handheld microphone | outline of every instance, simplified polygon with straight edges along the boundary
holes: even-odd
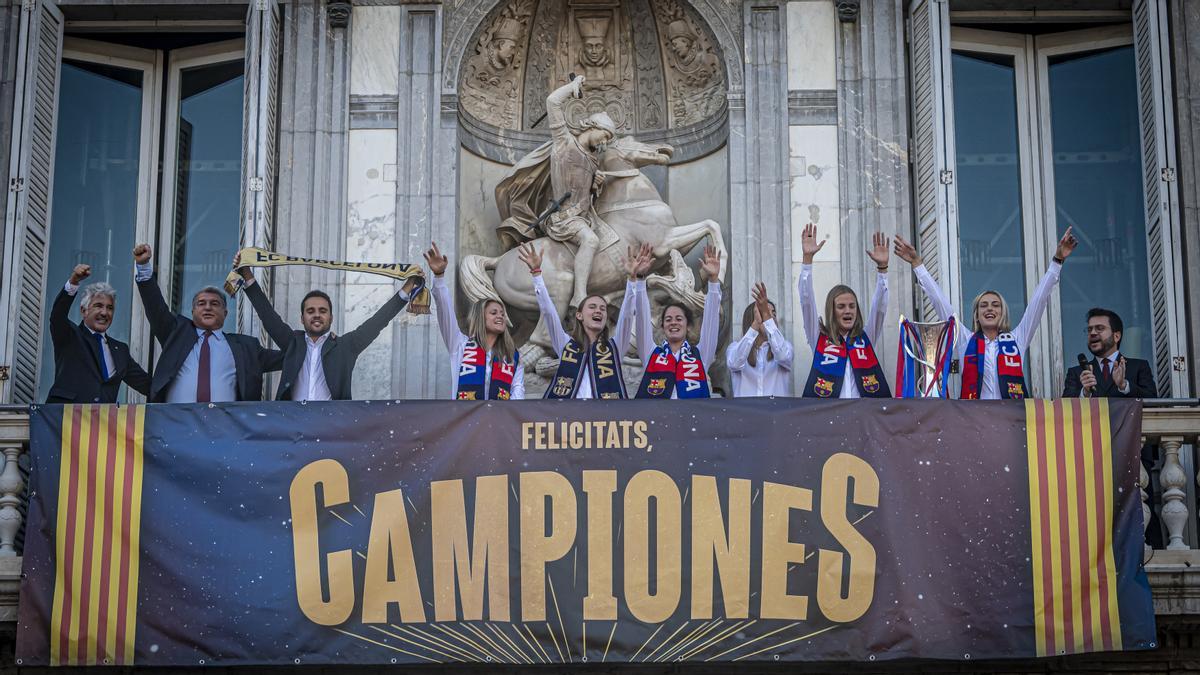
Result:
[[[1083,353],[1079,353],[1077,356],[1078,363],[1081,368],[1081,373],[1083,369],[1084,370],[1091,371],[1091,366],[1087,359]],[[1094,393],[1095,387],[1093,386],[1087,388],[1088,393]]]

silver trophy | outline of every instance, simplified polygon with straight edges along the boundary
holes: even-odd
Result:
[[[902,315],[900,319],[901,344],[905,355],[910,359],[905,365],[914,369],[915,391],[903,391],[906,382],[896,383],[905,397],[920,398],[949,398],[948,377],[952,362],[955,333],[954,318],[944,321],[924,323],[909,321]]]

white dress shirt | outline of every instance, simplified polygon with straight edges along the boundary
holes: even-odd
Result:
[[[729,345],[726,354],[727,366],[730,372],[734,397],[791,396],[791,372],[794,353],[793,347],[779,329],[774,319],[770,318],[762,323],[767,339],[756,349],[756,365],[750,365],[748,358],[760,333],[751,326],[741,339]],[[769,352],[775,358],[768,358]]]
[[[84,327],[93,335],[98,334],[102,336],[101,344],[102,346],[102,357],[104,360],[108,375],[111,379],[114,373],[115,367],[112,355],[109,346],[106,333],[102,332],[99,333],[93,330],[84,323]],[[67,294],[71,296],[76,296],[79,286],[71,283],[68,279],[63,288]]]
[[[637,296],[645,292],[645,280],[627,281],[625,295],[618,315],[613,338],[616,342],[616,359],[619,364],[630,345],[633,322],[633,314],[637,305]],[[550,297],[541,275],[533,276],[533,283],[541,317],[547,328],[555,354],[559,356],[572,337],[563,330],[561,318]],[[584,358],[578,376],[579,380],[574,399],[589,399],[595,397],[590,380],[590,359]]]
[[[1052,261],[1035,290],[1019,323],[1011,332],[1021,354],[1023,363],[1028,346],[1037,330],[1061,271],[1061,264]],[[985,338],[985,349],[980,400],[1000,400],[997,363],[999,340]],[[942,321],[948,320],[955,312],[948,299],[923,264],[913,269],[918,281]],[[974,333],[967,325],[968,321],[957,321],[957,333],[954,354],[956,359],[960,359]]]
[[[322,349],[331,334],[327,332],[314,341],[306,334],[304,339],[306,347],[306,357],[297,377],[292,400],[309,401],[324,401],[331,400],[331,396],[323,369]]]
[[[798,285],[799,289],[802,317],[807,340],[810,348],[815,352],[820,333],[820,320],[813,285],[811,264],[802,264]],[[889,294],[888,278],[886,272],[877,272],[877,281],[863,330],[872,347],[877,349],[876,337],[882,331],[887,309]],[[839,395],[839,399],[856,399],[861,397],[849,358],[847,358],[843,380]]]
[[[722,290],[719,282],[709,280],[705,301],[697,350],[705,371],[705,378],[709,381],[710,393],[713,385],[707,374],[715,357],[718,339],[720,305],[722,297]],[[637,313],[638,327],[637,331],[638,349],[644,368],[648,367],[656,346],[653,330],[648,294],[643,291],[639,296]],[[673,388],[671,392],[671,399],[678,399],[677,390]],[[673,357],[679,358],[679,350],[672,349]],[[644,280],[639,282],[644,287]]]
[[[1103,379],[1104,362],[1108,362],[1108,370],[1110,378],[1115,367],[1120,357],[1119,349],[1114,351],[1108,357],[1102,358],[1096,357],[1096,367],[1093,373],[1095,375],[1098,385]],[[1129,393],[1131,389],[1131,385],[1128,379],[1126,379],[1124,386],[1117,390],[1124,395]],[[1088,396],[1086,388],[1081,387],[1079,397],[1083,398]]]
[[[225,402],[237,400],[236,366],[231,348],[222,331],[214,331],[209,339],[210,361],[210,402]],[[198,339],[170,385],[167,395],[167,403],[196,403],[199,358],[205,330],[196,327]]]
[[[443,277],[434,276],[431,285],[431,292],[435,307],[440,333],[449,353],[451,380],[451,399],[457,399],[460,370],[465,346],[469,340],[468,336],[461,332],[454,307],[453,294]],[[518,362],[514,373],[510,391],[512,401],[524,399],[525,390],[523,364]],[[491,375],[492,355],[490,351],[486,353],[484,391],[489,393]]]

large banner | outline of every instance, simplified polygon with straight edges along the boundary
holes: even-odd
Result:
[[[1153,647],[1156,627],[1142,562],[1143,531],[1138,485],[1140,401],[979,401],[742,399],[696,401],[362,402],[37,407],[32,416],[32,483],[19,613],[17,662],[24,665],[109,663],[148,665],[666,662],[1025,657]]]

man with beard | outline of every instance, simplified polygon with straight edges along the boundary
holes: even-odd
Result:
[[[414,276],[374,314],[355,330],[339,335],[332,333],[332,301],[324,291],[312,290],[303,298],[300,312],[303,330],[294,330],[279,316],[255,279],[249,267],[241,266],[239,253],[234,259],[234,266],[245,281],[244,289],[271,339],[284,352],[281,377],[275,400],[315,401],[320,400],[350,400],[352,396],[352,375],[358,357],[405,306],[420,282]]]
[[[1124,327],[1121,318],[1111,310],[1093,307],[1087,314],[1088,349],[1094,357],[1086,369],[1078,364],[1067,371],[1062,398],[1084,396],[1150,398],[1157,395],[1152,369],[1146,360],[1126,357],[1119,352]]]

